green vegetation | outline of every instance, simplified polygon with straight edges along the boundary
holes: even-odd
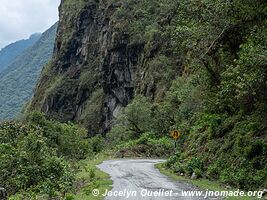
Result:
[[[184,58],[189,72],[174,82],[166,101],[172,105],[176,116],[174,124],[183,132],[188,134],[185,143],[181,144],[182,152],[169,167],[178,172],[190,173],[188,166],[195,160],[203,165],[194,164],[192,170],[200,176],[205,176],[211,179],[218,179],[222,182],[240,188],[249,189],[266,188],[267,172],[266,160],[267,156],[266,125],[266,59],[267,55],[266,46],[266,20],[264,20],[264,8],[266,11],[266,4],[260,1],[251,6],[250,1],[237,1],[233,2],[211,1],[187,2],[182,0],[178,18],[179,24],[176,28],[174,40],[182,42],[186,46],[180,46],[177,51],[187,53]],[[190,35],[183,35],[179,32],[185,29],[185,25],[190,31]],[[178,102],[175,107],[171,102]],[[236,11],[231,14],[231,10]]]
[[[152,131],[156,136],[166,135],[174,128],[179,130],[184,134],[179,142],[180,153],[169,159],[166,166],[174,172],[183,173],[190,176],[194,173],[200,177],[205,177],[243,189],[267,188],[267,141],[266,137],[267,105],[266,93],[267,89],[266,80],[267,42],[266,33],[266,3],[262,1],[211,1],[171,1],[168,5],[159,0],[152,1],[139,1],[136,5],[129,0],[127,6],[119,8],[113,17],[121,18],[122,14],[128,21],[127,27],[133,42],[140,41],[145,43],[145,54],[153,58],[146,61],[146,77],[142,83],[146,81],[154,83],[156,89],[153,95],[154,104],[145,103],[140,96],[136,97],[133,104],[129,105],[125,110],[139,111],[141,105],[145,105],[137,122],[129,118],[123,119],[120,123],[126,132],[139,136],[148,131]],[[177,75],[170,88],[161,99],[154,97],[160,93],[159,88],[165,75],[172,74],[171,67],[165,70],[164,66],[173,65],[165,60],[173,61],[175,55],[179,55],[180,63],[183,72],[180,76],[177,70]],[[159,78],[154,72],[157,66],[162,66]],[[162,60],[166,65],[156,64],[155,60]],[[117,132],[122,129],[115,126],[111,132]],[[133,118],[136,113],[132,113]]]
[[[86,104],[84,111],[81,117],[81,121],[83,125],[84,123],[90,131],[91,129],[91,134],[93,135],[98,133],[101,128],[101,124],[102,112],[102,107],[103,103],[104,93],[102,89],[101,89],[94,91],[90,99]]]
[[[108,175],[97,168],[96,165],[100,164],[105,160],[109,159],[110,157],[110,151],[108,154],[102,153],[95,156],[94,158],[81,161],[82,170],[77,174],[76,181],[76,185],[80,185],[81,188],[77,188],[78,190],[77,194],[73,195],[73,199],[76,200],[101,200],[103,199],[101,195],[98,196],[93,196],[92,194],[92,190],[94,189],[98,189],[100,193],[101,194],[103,194],[106,189],[111,189],[112,182],[110,179],[109,175]]]
[[[14,59],[27,49],[34,45],[40,38],[41,34],[37,33],[31,35],[28,39],[20,40],[9,45],[5,47],[0,50],[0,72],[4,71],[14,60]]]
[[[167,168],[165,163],[161,163],[156,165],[156,169],[157,167],[163,175],[164,173],[167,177],[168,176],[177,181],[181,181],[189,183],[198,187],[205,190],[216,191],[224,191],[228,190],[231,191],[235,190],[233,188],[229,189],[225,189],[224,185],[217,181],[213,181],[206,179],[195,179],[193,180],[185,176],[181,176],[177,174],[173,173],[173,171]],[[229,197],[226,199],[233,200],[248,200],[252,198],[250,197],[246,197],[242,196],[244,197]]]
[[[133,158],[137,157],[150,158],[166,158],[170,155],[173,150],[173,144],[170,138],[166,137],[159,138],[157,137],[152,133],[145,133],[139,138],[135,140],[133,139],[129,141],[125,141],[121,140],[120,144],[116,145],[113,150],[116,150],[116,157],[124,158],[125,157],[129,157]]]
[[[71,123],[61,123],[46,119],[43,114],[35,112],[29,115],[21,122],[3,122],[0,126],[0,160],[0,169],[1,173],[0,178],[1,186],[5,187],[11,200],[32,199],[49,199],[53,198],[62,199],[67,199],[71,196],[80,195],[84,195],[84,190],[86,195],[90,195],[88,191],[93,187],[106,188],[111,183],[107,179],[107,175],[97,170],[95,165],[100,163],[103,159],[108,157],[108,155],[102,155],[94,156],[104,148],[104,141],[101,137],[96,137],[92,139],[88,139],[86,130],[78,126]],[[87,158],[87,160],[79,161],[79,160]]]
[[[115,121],[112,129],[107,135],[107,139],[109,146],[117,151],[117,156],[122,157],[168,157],[173,148],[173,144],[170,138],[165,136],[160,133],[155,135],[159,126],[159,122],[154,116],[156,111],[154,111],[151,103],[150,103],[148,98],[140,96],[136,96],[136,97],[121,113],[119,117]]]
[[[19,115],[24,105],[29,101],[33,94],[33,90],[36,84],[38,78],[43,66],[48,62],[52,55],[54,44],[56,34],[57,24],[56,24],[46,31],[34,45],[23,52],[17,57],[13,61],[8,67],[5,71],[1,72],[0,77],[0,89],[1,93],[0,98],[0,120],[13,119]]]
[[[125,109],[117,120],[107,138],[111,141],[111,146],[117,145],[118,156],[123,157],[136,157],[140,156],[153,157],[167,157],[173,150],[172,141],[167,137],[170,130],[177,127],[183,134],[178,143],[179,147],[179,151],[167,161],[166,167],[177,173],[182,173],[190,177],[193,173],[198,177],[205,177],[214,180],[219,180],[223,183],[242,189],[257,189],[265,187],[266,181],[266,139],[259,137],[260,126],[265,125],[261,120],[262,115],[258,116],[253,115],[241,118],[239,114],[230,117],[224,113],[207,114],[206,111],[192,112],[193,109],[199,109],[195,103],[190,108],[191,98],[184,96],[185,100],[175,98],[183,98],[182,94],[177,95],[172,90],[168,94],[166,100],[160,104],[151,104],[147,98],[138,96]],[[187,104],[174,107],[172,103],[183,102]],[[178,87],[172,89],[179,93],[185,92]],[[193,86],[190,92],[195,92]],[[255,139],[253,135],[259,135]],[[172,113],[168,117],[167,113]],[[229,126],[233,127],[229,130]]]
[[[50,197],[65,194],[71,187],[74,180],[74,176],[69,159],[77,159],[84,158],[87,154],[89,143],[84,140],[85,134],[86,132],[71,124],[62,124],[47,120],[43,115],[37,113],[33,113],[25,119],[28,122],[5,122],[0,125],[1,157],[1,161],[0,168],[2,173],[0,179],[2,184],[6,187],[8,194],[17,194],[13,199],[28,198],[28,199],[33,198],[38,193],[46,194]],[[27,193],[23,194],[26,189]]]
[[[3,125],[1,140],[2,169],[14,170],[3,174],[16,175],[0,178],[9,186],[8,190],[10,194],[25,195],[68,196],[68,199],[86,199],[93,187],[103,188],[110,185],[106,175],[97,170],[94,166],[103,158],[96,158],[95,154],[112,149],[117,157],[169,157],[162,171],[175,174],[184,174],[185,178],[193,175],[204,179],[191,181],[205,189],[209,180],[243,190],[259,190],[267,187],[267,92],[266,65],[267,61],[266,6],[265,1],[239,0],[234,1],[212,0],[125,0],[121,3],[115,0],[111,2],[104,1],[100,3],[96,0],[93,6],[103,6],[113,3],[117,6],[110,6],[105,19],[112,24],[109,30],[114,37],[122,32],[129,35],[129,45],[143,44],[144,48],[141,56],[142,64],[138,66],[134,78],[135,96],[131,103],[112,122],[112,129],[105,136],[105,140],[100,134],[104,123],[102,114],[105,100],[108,95],[103,87],[103,80],[117,85],[119,81],[112,77],[100,78],[99,63],[106,62],[105,58],[98,55],[77,56],[80,45],[77,38],[85,33],[76,29],[78,24],[82,25],[82,14],[84,6],[89,5],[91,1],[76,1],[67,0],[62,5],[62,17],[65,21],[60,26],[57,47],[61,49],[45,70],[32,106],[36,108],[48,99],[58,96],[57,105],[60,109],[47,112],[54,118],[62,115],[65,121],[74,119],[82,123],[90,130],[88,135],[98,135],[90,139],[86,138],[84,131],[72,124],[62,124],[54,121],[50,121],[39,115],[27,118],[25,124],[13,125],[9,123]],[[177,153],[172,156],[173,144],[169,136],[172,129],[177,129],[183,134],[178,142]],[[98,53],[100,48],[93,48],[98,38],[91,37],[90,48],[83,46],[82,50]],[[60,62],[68,64],[57,71],[55,65]],[[72,161],[86,158],[90,155],[94,155],[76,165]],[[73,187],[75,180],[81,183],[80,188]],[[121,60],[116,55],[107,59]],[[50,93],[59,94],[47,98]],[[27,163],[22,166],[16,166],[21,163]],[[32,177],[32,171],[38,173]],[[107,48],[102,52],[109,52]],[[56,175],[51,168],[55,168]],[[14,132],[12,126],[16,126]]]
[[[68,12],[66,12],[62,13],[62,16],[67,23],[65,23],[64,32],[65,33],[60,34],[61,39],[60,39],[62,43],[61,42],[62,47],[64,47],[68,46],[68,43],[69,41],[72,37],[73,36],[76,24],[75,21],[79,15],[81,10],[87,5],[85,4],[91,1],[89,0],[66,0],[62,2],[60,8],[61,9]]]

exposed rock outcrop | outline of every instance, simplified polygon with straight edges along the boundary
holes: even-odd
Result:
[[[120,27],[123,19],[117,21],[112,17],[117,9],[125,5],[121,2],[109,4],[104,1],[92,1],[73,4],[68,1],[62,1],[60,8],[60,19],[53,60],[43,71],[42,75],[36,89],[35,95],[29,107],[29,111],[35,109],[45,112],[48,116],[61,121],[77,121],[82,123],[89,129],[89,133],[92,134],[109,131],[112,119],[118,115],[121,109],[129,103],[137,91],[154,98],[156,89],[156,82],[148,80],[146,84],[140,84],[140,81],[146,77],[146,71],[147,59],[151,59],[151,55],[147,56],[144,50],[145,42],[130,42],[130,32]]]

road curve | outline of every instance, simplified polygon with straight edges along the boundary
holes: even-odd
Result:
[[[187,183],[181,182],[172,181],[167,177],[159,172],[160,171],[153,166],[156,164],[165,161],[163,160],[137,159],[130,160],[113,160],[105,161],[98,166],[101,170],[109,174],[113,182],[113,189],[107,194],[109,195],[104,194],[106,200],[120,200],[124,199],[137,200],[172,200],[176,199],[187,200],[191,199],[194,200],[204,199],[205,194],[204,192],[202,197],[194,197],[186,196],[182,195],[182,191],[195,191],[199,189]]]

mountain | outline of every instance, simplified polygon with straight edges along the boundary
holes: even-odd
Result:
[[[11,64],[14,59],[24,51],[28,48],[35,44],[35,42],[39,40],[41,36],[41,34],[39,33],[35,33],[28,38],[30,39],[21,40],[11,44],[1,49],[0,54],[0,73],[10,64]]]
[[[55,49],[54,59],[46,68],[42,74],[33,99],[30,105],[30,109],[35,109],[43,111],[49,116],[61,121],[70,121],[82,122],[92,134],[106,132],[111,128],[111,122],[118,114],[122,108],[126,106],[133,99],[134,95],[137,91],[151,97],[156,101],[160,101],[170,86],[171,81],[182,72],[182,67],[176,54],[170,51],[171,46],[170,41],[161,39],[157,40],[159,36],[152,25],[150,33],[143,37],[138,33],[127,29],[128,17],[123,20],[124,14],[119,13],[120,8],[124,8],[122,3],[97,2],[93,1],[88,2],[82,1],[75,6],[73,1],[63,1],[60,7],[61,17]],[[162,28],[168,27],[168,22],[164,22]],[[148,19],[142,26],[146,26],[150,24]],[[160,76],[164,71],[168,72],[165,76]],[[151,40],[146,42],[144,39]]]
[[[10,65],[7,66],[5,70],[0,73],[0,94],[1,92],[0,101],[0,120],[8,119],[13,118],[19,114],[23,106],[31,97],[33,93],[33,89],[35,85],[43,66],[49,61],[51,57],[53,52],[55,36],[57,27],[57,24],[52,26],[52,27],[42,34],[38,41],[31,47],[27,49],[15,58]],[[39,37],[40,36],[34,35],[33,38]]]
[[[169,135],[171,130],[180,130],[182,136],[177,145],[177,153],[170,158],[166,167],[177,173],[215,179],[235,187],[248,190],[266,188],[267,173],[267,114],[267,81],[266,60],[267,56],[266,45],[266,1],[257,1],[252,4],[243,0],[230,1],[146,0],[116,0],[112,1],[84,0],[74,1],[66,0],[61,2],[59,27],[57,33],[54,56],[50,63],[43,70],[32,99],[26,111],[42,111],[47,117],[64,122],[73,121],[83,125],[87,128],[89,135],[101,134],[113,141],[137,141],[126,143],[124,152],[135,150],[139,152],[157,152],[155,146],[161,142],[165,144],[161,139]],[[132,144],[137,144],[139,148],[132,148]]]

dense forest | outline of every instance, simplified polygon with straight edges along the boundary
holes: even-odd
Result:
[[[28,48],[35,44],[36,41],[40,38],[41,34],[37,33],[30,36],[29,39],[21,40],[13,43],[1,49],[0,54],[0,72],[4,71],[14,60],[19,55]]]
[[[19,122],[7,122],[0,125],[1,157],[6,162],[1,162],[0,170],[10,170],[0,176],[1,180],[7,187],[9,194],[18,194],[13,198],[42,198],[57,198],[74,199],[77,192],[77,173],[83,170],[74,163],[87,157],[90,161],[97,155],[109,152],[115,157],[159,157],[168,159],[164,167],[176,174],[183,174],[189,177],[193,174],[199,178],[219,181],[222,185],[247,190],[259,190],[267,187],[267,56],[266,1],[238,0],[234,1],[212,0],[127,0],[78,1],[65,0],[60,5],[60,18],[55,45],[55,53],[50,63],[43,69],[33,97],[24,113],[24,118]],[[182,134],[178,141],[178,146],[174,153],[170,132],[175,129],[179,130]],[[89,194],[93,186],[97,188],[95,171],[90,169],[91,180],[83,185]],[[39,172],[32,175],[32,171]]]
[[[41,35],[32,36],[33,38],[37,38],[34,44],[28,48],[27,48],[15,57],[9,65],[7,65],[5,70],[0,73],[0,89],[1,93],[0,100],[0,121],[9,119],[13,119],[19,116],[25,104],[29,101],[33,94],[33,90],[36,84],[39,75],[41,71],[43,66],[48,63],[52,55],[57,26],[55,25]],[[20,48],[15,47],[18,52]],[[14,53],[11,49],[10,51]]]

